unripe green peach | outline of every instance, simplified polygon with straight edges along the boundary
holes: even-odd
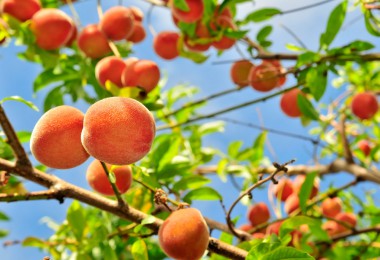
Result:
[[[170,216],[166,219],[161,227],[160,227],[158,235],[160,247],[170,257],[174,259],[189,260],[196,260],[201,258],[208,246],[209,240],[209,233],[207,225],[200,211],[193,208],[189,208],[185,209],[182,209],[172,212]]]
[[[146,155],[150,150],[155,134],[155,124],[153,116],[147,108],[139,102],[131,98],[115,97],[109,97],[101,100],[93,104],[86,113],[84,118],[83,129],[81,137],[82,143],[87,152],[95,158],[101,161],[114,165],[123,165],[135,163]]]
[[[81,139],[81,133],[83,125],[84,114],[76,108],[64,105],[52,109],[46,112],[39,120],[36,124],[31,135],[30,144],[31,152],[37,160],[48,167],[60,169],[69,169],[80,165],[88,159],[89,155],[82,146]]]
[[[61,10],[53,8],[46,8],[41,10],[34,14],[31,20],[31,29],[34,34],[36,38],[36,44],[41,48],[45,50],[54,50],[64,46],[70,39],[74,31],[75,26],[71,18]]]
[[[100,30],[106,35],[108,39],[115,41],[124,39],[128,37],[132,33],[134,24],[134,17],[131,10],[129,8],[122,6],[114,6],[105,12],[104,15],[100,21],[99,26]]]
[[[40,10],[41,9],[41,5],[39,1],[40,0],[4,0],[1,5],[1,11],[10,15],[14,17],[22,22],[26,21],[32,18],[34,14]]]
[[[155,51],[157,55],[164,59],[169,60],[173,59],[179,56],[178,46],[177,45],[179,38],[180,38],[179,33],[170,31],[163,31],[156,35],[154,39],[153,46]]]
[[[86,177],[87,181],[92,188],[96,191],[104,195],[109,196],[113,196],[115,195],[112,187],[104,169],[100,161],[95,160],[87,167]],[[124,194],[130,188],[132,181],[132,171],[130,166],[126,165],[112,168],[110,164],[106,164],[108,170],[110,173],[111,167],[116,180],[115,184],[117,187],[120,194]]]
[[[88,57],[93,58],[100,58],[106,55],[111,52],[108,41],[104,33],[100,31],[96,24],[92,24],[87,26],[78,34],[78,46],[81,51]]]

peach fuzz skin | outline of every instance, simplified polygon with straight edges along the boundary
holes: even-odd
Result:
[[[143,158],[150,150],[155,134],[155,124],[153,116],[147,108],[139,102],[131,98],[115,97],[110,97],[99,101],[90,106],[84,117],[83,129],[81,137],[82,143],[87,152],[95,158],[101,161],[114,165],[124,165],[134,163]]]
[[[76,108],[64,105],[62,106],[56,107],[46,112],[38,121],[33,130],[30,141],[30,147],[33,155],[39,162],[49,167],[59,169],[68,169],[78,166],[86,161],[89,156],[81,144],[81,134],[83,123],[84,114]]]
[[[114,191],[108,179],[106,174],[100,161],[95,160],[87,167],[86,177],[87,181],[91,187],[93,189],[99,193],[108,196],[115,196]],[[132,171],[130,166],[126,165],[127,166],[121,166],[112,168],[116,179],[116,185],[120,194],[125,194],[130,187],[132,182]],[[111,165],[107,164],[106,163],[108,171],[111,171]]]
[[[199,210],[192,208],[185,209],[182,209],[172,212],[170,216],[165,220],[158,233],[159,243],[165,253],[172,258],[184,260],[196,260],[201,258],[207,248],[209,241],[209,233],[207,225]]]

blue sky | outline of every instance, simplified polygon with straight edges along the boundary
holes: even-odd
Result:
[[[241,58],[236,49],[231,49],[218,58],[215,51],[209,51],[210,58],[206,63],[199,65],[181,58],[171,61],[164,61],[154,54],[152,48],[152,36],[149,32],[144,42],[135,46],[133,55],[141,59],[150,59],[156,62],[168,76],[167,88],[181,82],[201,87],[198,97],[234,87],[228,75],[231,64],[213,65],[214,61],[237,59]],[[0,227],[12,231],[6,240],[20,240],[28,236],[49,237],[52,231],[41,220],[46,216],[58,222],[63,221],[70,200],[66,200],[62,206],[55,201],[21,202],[17,203],[1,204],[0,209],[11,217],[12,222],[0,223]],[[280,25],[285,25],[296,33],[310,49],[317,50],[320,32],[323,32],[330,10],[340,1],[333,2],[316,8],[277,17],[270,22],[275,28],[270,38],[274,44],[272,50],[278,52],[288,52],[284,47],[286,43],[297,43]],[[33,80],[41,70],[41,66],[17,59],[16,54],[25,48],[21,46],[15,46],[12,41],[7,48],[0,48],[0,99],[8,96],[17,95],[32,101],[41,109],[44,96],[43,92],[34,95],[32,91]],[[239,120],[307,135],[307,130],[302,127],[298,119],[289,119],[280,110],[278,97],[273,100],[244,108],[227,114],[226,116]],[[265,150],[270,159],[281,162],[297,157],[297,163],[310,163],[311,143],[287,137],[269,134],[269,140],[275,153]],[[245,146],[250,146],[260,131],[248,128],[227,124],[224,132],[206,140],[207,145],[225,150],[228,143],[237,140],[242,140]],[[41,114],[30,109],[21,103],[7,102],[4,107],[16,130],[31,131]],[[205,114],[228,106],[232,106],[264,95],[254,91],[249,87],[237,93],[213,101],[203,110]],[[256,8],[274,6],[284,10],[318,2],[290,0],[286,1],[257,1],[256,5],[251,3],[245,4],[238,10],[238,15],[242,17]],[[26,248],[17,245],[5,248],[0,247],[1,259],[40,259],[46,255],[33,248]],[[333,44],[338,45],[357,39],[376,40],[366,34],[362,19],[343,29]],[[152,11],[151,24],[157,32],[164,30],[175,30],[168,10],[158,7]],[[90,0],[74,4],[83,24],[97,23],[96,0]],[[63,179],[85,188],[89,188],[85,180],[85,170],[91,159],[83,165],[71,170],[53,172]],[[224,222],[224,215],[218,203],[199,202],[194,204],[207,216]],[[215,177],[215,189],[223,192],[227,208],[236,197],[237,193],[228,182],[224,183]],[[123,1],[128,6],[134,5],[140,7],[146,15],[150,6],[143,1]],[[254,39],[256,34],[267,22],[248,26],[249,36]],[[267,191],[255,191],[253,195],[256,201],[267,201]],[[330,181],[342,180],[346,175],[340,175],[339,179],[335,177],[323,182],[322,189],[327,187]],[[240,205],[234,211],[235,216],[240,214],[244,217],[246,208]],[[329,100],[338,93],[331,87],[324,99]],[[36,185],[26,182],[27,189],[35,191],[42,189]],[[346,23],[352,21],[359,13],[348,13]],[[118,1],[104,1],[104,11]],[[88,105],[80,102],[74,105],[78,107],[85,112]],[[290,86],[295,82],[292,77],[288,77],[286,86]],[[284,66],[291,66],[292,62],[286,62]],[[71,14],[66,6],[63,11]],[[147,27],[147,18],[143,23]],[[360,185],[358,191],[363,190]]]

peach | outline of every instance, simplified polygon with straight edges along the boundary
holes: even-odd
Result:
[[[77,38],[78,31],[76,26],[74,25],[72,34],[68,41],[66,42],[65,46],[67,47],[71,47],[76,40]]]
[[[263,60],[263,63],[267,63],[272,65],[277,68],[279,74],[283,73],[284,70],[279,60]],[[286,76],[284,75],[280,76],[279,75],[279,80],[277,85],[278,87],[283,85],[286,81]]]
[[[278,221],[272,224],[267,227],[266,233],[270,235],[271,234],[276,234],[277,236],[279,235],[279,231],[281,226],[283,222],[284,221]]]
[[[191,23],[196,22],[196,21],[201,19],[203,15],[204,9],[204,7],[203,0],[185,0],[189,10],[185,11],[178,8],[174,6],[174,1],[170,1],[170,5],[173,16],[174,16],[179,20],[186,23]]]
[[[86,177],[87,181],[91,187],[93,189],[99,193],[108,196],[115,196],[114,191],[109,180],[108,181],[107,175],[100,161],[95,160],[87,167]],[[113,172],[116,180],[115,183],[120,194],[124,194],[130,188],[132,181],[132,170],[130,166],[127,165],[125,166],[114,167]],[[107,164],[106,163],[108,171],[111,171],[111,165]]]
[[[261,202],[251,206],[248,210],[247,219],[251,222],[252,226],[256,226],[264,223],[268,221],[270,217],[270,214],[268,206],[265,203]]]
[[[252,225],[247,223],[248,224],[244,224],[237,228],[245,232],[248,232],[254,228]]]
[[[292,117],[298,117],[302,115],[297,103],[297,98],[299,94],[304,95],[304,94],[301,90],[297,89],[292,89],[292,90],[285,92],[282,96],[280,101],[280,105],[281,109],[287,116]]]
[[[140,8],[133,6],[129,7],[129,8],[132,13],[132,14],[134,21],[141,22],[142,22],[144,18],[144,14]]]
[[[41,5],[39,0],[4,0],[2,3],[1,8],[2,12],[10,15],[14,17],[22,22],[26,21],[32,18],[34,14],[40,10],[41,9]]]
[[[70,39],[74,31],[75,26],[71,18],[61,10],[52,8],[45,8],[35,13],[31,20],[31,29],[34,34],[36,38],[36,42],[39,47],[45,50],[54,50],[64,46]]]
[[[299,192],[305,180],[306,176],[304,175],[299,175],[294,179],[293,186],[296,193],[300,193]],[[319,179],[317,178],[315,178],[311,193],[309,198],[311,199],[315,197],[318,193],[319,189]]]
[[[343,212],[341,212],[335,216],[335,219],[339,221],[341,221],[345,223],[349,226],[353,228],[355,228],[355,227],[357,223],[357,218],[355,214],[353,213]],[[341,233],[349,230],[349,228],[337,223],[338,225],[337,230],[338,228],[338,233]]]
[[[213,30],[217,30],[218,26],[220,28],[226,28],[230,26],[231,25],[233,16],[231,10],[228,8],[223,8],[223,10],[219,11],[220,6],[217,6],[214,12],[214,14],[210,25]]]
[[[255,239],[264,239],[266,235],[264,233],[256,232],[252,234],[252,237]]]
[[[157,55],[164,59],[169,60],[173,59],[179,56],[178,45],[178,41],[180,37],[179,33],[170,31],[163,31],[156,35],[154,39],[153,46],[154,49]]]
[[[157,85],[159,81],[160,77],[160,72],[157,64],[152,61],[146,60],[137,60],[139,61],[133,62],[128,66],[126,68],[123,72],[122,77],[123,86],[137,86],[143,88],[147,93],[154,89]]]
[[[230,70],[230,76],[233,82],[239,86],[241,87],[248,86],[249,84],[248,77],[250,70],[253,66],[253,65],[250,61],[246,60],[239,60],[241,61],[234,62]]]
[[[192,208],[188,208],[186,209],[182,209],[172,212],[159,229],[158,236],[160,246],[165,253],[170,257],[174,259],[193,260],[201,258],[208,246],[209,240],[209,233],[207,225],[199,210]]]
[[[282,178],[282,179],[278,181],[278,184],[274,186],[274,193],[275,197],[282,201],[286,201],[289,196],[293,193],[293,184],[290,180],[286,178]]]
[[[357,145],[358,145],[358,148],[362,151],[365,156],[369,156],[370,153],[372,148],[370,142],[369,142],[366,140],[360,140]]]
[[[124,39],[128,37],[132,33],[134,24],[134,16],[132,12],[129,8],[121,6],[115,6],[106,11],[104,15],[100,21],[99,26],[100,30],[106,35],[108,39],[115,41]]]
[[[121,80],[121,76],[123,71],[126,67],[126,63],[120,58],[115,56],[109,56],[100,60],[97,64],[95,68],[95,74],[98,81],[101,86],[105,87],[106,81],[109,80],[114,84],[120,88],[123,87],[122,81]]]
[[[219,40],[212,43],[212,46],[219,50],[226,50],[230,48],[235,44],[236,40],[228,37],[226,36],[221,36],[223,37]]]
[[[184,42],[187,48],[192,51],[198,51],[202,52],[207,50],[211,47],[211,42],[207,43],[196,43],[192,40],[205,40],[211,38],[210,33],[206,25],[201,23],[202,22],[198,22],[196,28],[195,32],[195,36],[192,38],[186,36]]]
[[[114,165],[124,165],[134,163],[143,158],[150,150],[155,134],[155,122],[153,116],[147,108],[139,102],[131,98],[115,97],[109,97],[101,100],[91,105],[85,115],[84,120],[82,133],[81,137],[82,143],[87,152],[95,158],[101,161]]]
[[[64,105],[65,106],[59,106],[49,110],[40,118],[33,129],[30,141],[30,149],[35,158],[41,163],[51,168],[64,169],[72,168],[80,165],[88,159],[89,155],[82,146],[81,139],[81,133],[83,125],[84,114],[79,110],[73,107]]]
[[[134,43],[138,43],[144,40],[146,36],[146,33],[144,28],[141,23],[142,22],[135,22],[134,25],[133,29],[132,34],[127,37],[126,40]]]
[[[371,119],[376,114],[379,109],[379,107],[377,99],[375,95],[371,93],[367,92],[363,92],[365,93],[360,93],[355,95],[352,100],[351,107],[352,113],[360,119],[362,120],[367,119]]]
[[[92,24],[86,26],[80,33],[77,40],[79,49],[88,57],[93,58],[100,58],[106,55],[112,51],[109,46],[108,41],[104,33],[100,31],[96,24]]]
[[[337,214],[341,212],[342,208],[342,202],[340,198],[339,197],[336,197],[332,198],[328,198],[323,201],[321,205],[322,213],[325,216],[330,218],[334,218]]]
[[[337,222],[336,222],[332,220],[329,220],[322,224],[322,229],[326,231],[329,237],[331,237],[338,234],[338,226]]]
[[[293,212],[299,209],[299,203],[300,203],[298,194],[294,193],[287,198],[285,202],[284,207],[285,212],[289,215]]]
[[[268,63],[261,63],[260,65],[253,67],[250,71],[249,76],[249,80],[250,84],[255,90],[263,92],[267,92],[272,90],[273,89],[278,86],[279,81],[278,74],[278,70],[275,66]]]

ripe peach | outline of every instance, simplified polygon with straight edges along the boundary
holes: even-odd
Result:
[[[230,48],[235,44],[236,40],[228,37],[226,36],[221,36],[223,37],[219,40],[212,43],[212,46],[219,50],[226,50]]]
[[[109,80],[114,84],[120,88],[123,86],[121,79],[121,76],[123,71],[126,67],[126,65],[124,61],[120,58],[115,56],[109,56],[104,58],[98,62],[95,68],[95,74],[98,81],[101,86],[105,87],[105,84],[107,80]]]
[[[132,12],[129,8],[121,6],[115,6],[106,11],[104,15],[100,21],[99,26],[100,30],[106,35],[108,39],[115,41],[124,39],[128,37],[132,33],[134,24],[134,17]]]
[[[156,35],[154,39],[153,46],[155,51],[157,55],[164,59],[169,60],[173,59],[179,56],[178,46],[177,45],[179,38],[179,33],[175,32],[167,31],[163,31]]]
[[[355,214],[353,213],[343,212],[341,212],[335,216],[335,219],[339,221],[341,221],[345,223],[349,226],[353,228],[356,226],[357,222],[357,218]],[[338,233],[341,233],[349,230],[348,228],[338,223]]]
[[[323,215],[327,217],[334,218],[337,214],[341,212],[342,206],[342,202],[340,198],[339,197],[336,197],[332,198],[328,198],[323,201],[321,205],[322,213]]]
[[[281,178],[283,179],[279,180],[278,184],[274,186],[274,196],[282,201],[286,201],[286,200],[293,192],[293,184],[290,179],[285,178]]]
[[[358,145],[358,148],[363,152],[365,156],[369,156],[370,153],[372,148],[370,143],[368,142],[370,141],[364,140],[360,140],[357,145]]]
[[[141,23],[142,22],[135,22],[134,25],[133,29],[132,34],[127,37],[126,40],[134,43],[138,43],[144,40],[146,36],[146,33],[144,28]]]
[[[152,61],[146,60],[137,60],[139,61],[133,62],[128,66],[126,68],[123,72],[122,77],[123,86],[137,86],[143,88],[147,93],[154,89],[157,85],[159,81],[160,77],[160,72],[157,64]]]
[[[255,239],[264,239],[266,235],[266,234],[258,232],[256,232],[252,234],[252,237]]]
[[[330,237],[331,237],[338,234],[339,233],[338,230],[338,226],[337,222],[336,222],[332,220],[329,220],[324,223],[323,222],[322,229],[326,231],[329,236]]]
[[[270,235],[271,234],[276,234],[277,236],[279,235],[279,231],[281,226],[283,222],[284,221],[278,221],[272,224],[267,227],[266,233]]]
[[[243,231],[248,232],[254,228],[252,225],[247,223],[248,224],[244,224],[237,228]]]
[[[189,36],[185,36],[184,42],[187,48],[192,51],[198,51],[202,52],[208,50],[211,45],[211,42],[205,43],[195,43],[194,40],[205,40],[210,38],[211,36],[209,31],[206,25],[198,21],[197,24],[195,32],[195,36],[191,38]]]
[[[196,21],[201,19],[203,15],[204,9],[204,7],[203,0],[185,0],[190,10],[186,11],[181,10],[174,6],[174,1],[170,1],[170,5],[172,12],[173,15],[179,20],[186,23],[191,23],[196,22]]]
[[[367,92],[363,92],[365,93],[361,93],[357,94],[353,97],[351,105],[352,113],[360,119],[362,120],[367,119],[371,119],[376,114],[379,109],[379,107],[377,99],[375,95],[371,93]]]
[[[268,221],[270,217],[270,214],[268,206],[265,203],[261,202],[251,206],[248,210],[247,219],[251,222],[252,226],[256,226],[260,224],[262,224]]]
[[[283,69],[284,70],[279,60],[263,60],[263,63],[268,63],[272,65],[277,68],[278,72],[278,74],[279,74],[283,73]],[[278,87],[283,85],[286,81],[286,77],[287,76],[283,75],[278,77],[279,80],[277,85]]]
[[[11,15],[16,18],[22,22],[26,21],[32,18],[34,14],[40,10],[41,9],[41,5],[39,1],[40,0],[4,0],[2,3],[1,8],[2,12]]]
[[[299,209],[299,203],[300,203],[298,194],[297,193],[293,193],[287,198],[285,202],[284,207],[285,212],[289,215],[293,212]]]
[[[133,6],[129,7],[129,8],[132,13],[133,19],[138,22],[142,22],[144,18],[144,14],[140,8]]]
[[[170,257],[176,259],[200,259],[204,253],[208,246],[209,240],[209,233],[207,225],[199,210],[192,208],[188,208],[186,209],[182,209],[172,212],[159,229],[158,236],[160,246],[165,253]]]
[[[294,180],[293,185],[295,192],[299,193],[300,190],[305,180],[306,176],[304,175],[298,175]],[[311,199],[315,197],[318,193],[319,189],[319,179],[316,178],[314,181],[314,182],[311,193],[309,198]]]
[[[285,92],[282,96],[280,101],[280,105],[281,109],[287,116],[292,117],[298,117],[302,114],[298,106],[297,102],[297,98],[299,94],[304,95],[302,91],[298,89],[292,89],[292,90]]]
[[[58,9],[52,8],[45,8],[35,13],[31,20],[31,28],[36,38],[36,42],[39,47],[46,50],[52,50],[57,49],[64,46],[69,40],[73,34],[75,25],[70,17],[62,11]]]
[[[231,10],[228,8],[222,8],[224,9],[220,11],[220,6],[217,6],[215,9],[212,20],[210,26],[213,30],[217,30],[219,28],[226,28],[230,26],[231,25],[233,16]]]
[[[88,57],[93,58],[100,58],[106,55],[112,51],[109,46],[108,41],[104,33],[100,31],[96,23],[91,25],[87,25],[80,33],[77,40],[79,49]]]
[[[153,116],[147,108],[139,102],[131,98],[111,97],[98,101],[92,105],[85,114],[81,139],[83,145],[87,152],[95,158],[104,162],[115,165],[123,165],[135,163],[142,158],[149,152],[155,133],[155,124]]]
[[[100,161],[95,160],[87,167],[86,177],[87,181],[91,187],[91,188],[100,193],[107,196],[113,196],[115,195],[112,187],[108,179],[105,171]],[[125,193],[130,188],[132,181],[132,171],[130,166],[126,165],[126,166],[115,167],[113,170],[114,175],[116,180],[115,184],[121,194]],[[108,171],[112,170],[111,169],[111,165],[107,164]]]
[[[81,134],[84,116],[82,112],[76,108],[64,105],[65,106],[59,106],[49,110],[38,120],[33,130],[30,141],[30,148],[32,153],[37,160],[48,167],[60,169],[67,169],[75,167],[81,164],[87,160],[89,156],[83,147],[81,141]]]
[[[249,76],[249,80],[250,84],[255,90],[263,92],[267,92],[273,89],[278,86],[279,81],[278,74],[278,69],[274,66],[269,63],[263,63],[259,65],[254,67],[250,70]]]
[[[234,62],[230,70],[230,74],[232,81],[236,84],[241,87],[248,86],[249,84],[248,77],[250,70],[253,66],[253,65],[250,61],[246,60],[239,60],[241,61]]]

